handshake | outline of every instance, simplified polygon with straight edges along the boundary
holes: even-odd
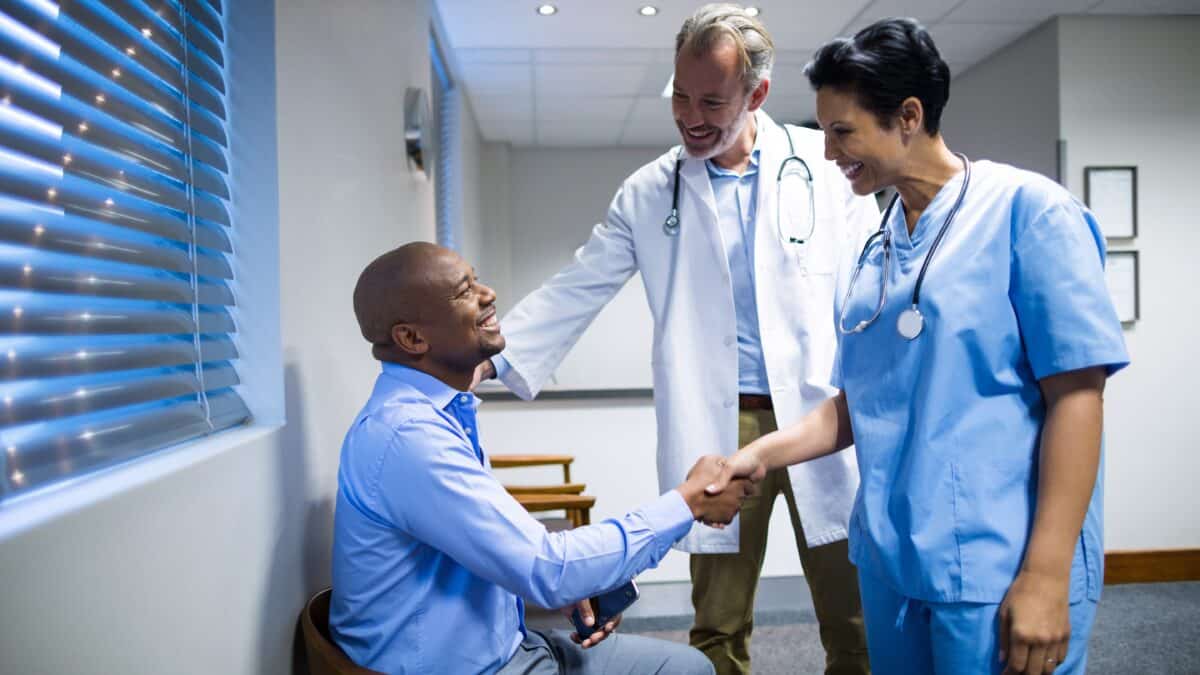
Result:
[[[684,483],[677,488],[692,512],[695,519],[707,525],[722,527],[732,521],[745,498],[753,493],[755,484],[765,476],[765,467],[752,455],[740,452],[727,459],[716,455],[706,455],[699,460],[688,473]]]

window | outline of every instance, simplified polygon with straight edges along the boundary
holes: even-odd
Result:
[[[250,413],[232,387],[238,383],[232,279],[233,224],[230,219],[224,72],[224,20],[221,0],[10,0],[0,10],[0,499],[245,422]]]

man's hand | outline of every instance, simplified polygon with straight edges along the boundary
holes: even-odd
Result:
[[[743,449],[724,461],[719,475],[705,488],[708,495],[716,495],[721,493],[734,481],[738,479],[746,479],[753,483],[758,483],[766,477],[766,465],[761,460],[756,453],[748,449]]]
[[[571,639],[585,649],[595,646],[613,633],[619,625],[622,617],[618,615],[602,626],[594,630],[587,639],[582,639],[577,631],[571,634]],[[590,626],[594,625],[595,619],[594,613],[590,599],[584,599],[572,606],[561,608],[560,612],[570,621],[573,610],[578,609],[584,624]]]
[[[721,479],[726,462],[724,458],[714,455],[709,455],[701,458],[688,473],[686,481],[678,489],[684,498],[696,519],[707,525],[722,526],[732,521],[745,498],[753,489],[751,483],[744,479],[731,479],[723,482],[724,489],[709,494],[705,489]]]
[[[469,390],[473,392],[481,382],[492,378],[496,376],[496,370],[490,358],[484,360],[476,367],[472,381],[470,385]]]

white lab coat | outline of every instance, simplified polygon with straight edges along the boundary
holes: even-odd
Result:
[[[501,320],[508,345],[502,354],[513,368],[501,379],[518,397],[533,399],[596,315],[636,271],[641,273],[654,324],[652,359],[660,492],[678,486],[701,455],[715,452],[729,455],[738,448],[738,354],[733,290],[713,192],[704,162],[687,158],[682,167],[679,200],[680,229],[676,237],[664,234],[663,223],[670,210],[677,148],[673,148],[626,179],[612,201],[604,222],[597,224],[573,262],[524,299]],[[813,236],[807,245],[782,244],[776,222],[776,174],[788,151],[787,137],[764,111],[757,113],[760,148],[754,257],[757,306],[764,359],[778,426],[789,426],[836,391],[829,383],[836,350],[834,294],[843,292],[863,239],[877,227],[879,212],[872,197],[855,197],[836,165],[823,159],[823,136],[817,131],[790,126],[796,152],[813,171],[817,219]],[[854,453],[850,450],[790,468],[791,483],[810,547],[844,539],[858,481]],[[725,553],[738,551],[737,523],[723,530],[696,525],[678,547],[688,552]]]

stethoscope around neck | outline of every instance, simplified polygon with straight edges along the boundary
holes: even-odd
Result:
[[[884,308],[887,298],[887,281],[889,273],[892,242],[892,235],[888,225],[891,213],[900,196],[898,192],[890,201],[881,221],[879,229],[867,239],[853,271],[838,318],[838,330],[843,335],[861,333],[878,319]],[[924,318],[919,308],[920,291],[928,268],[939,245],[962,204],[970,182],[971,166],[966,156],[960,153],[955,153],[964,165],[964,179],[956,200],[949,212],[924,258],[912,295],[910,307],[901,312],[897,321],[897,332],[907,340],[913,340],[921,334],[924,326]],[[872,316],[847,329],[845,325],[845,318],[854,287],[874,240],[882,238],[883,260],[881,270],[880,293],[877,306]]]
[[[802,169],[808,192],[808,209],[809,225],[805,234],[799,237],[784,234],[781,215],[777,214],[776,223],[781,241],[786,244],[803,244],[811,238],[815,228],[815,198],[813,186],[813,175],[807,163],[795,153],[793,140],[790,133],[784,125],[777,123],[787,138],[790,153],[780,164],[776,179],[776,188],[779,192],[785,173],[793,166]],[[674,171],[671,209],[663,224],[663,232],[667,237],[676,237],[680,232],[679,206],[680,177],[684,159],[684,150],[681,146],[678,152]],[[776,203],[778,209],[782,201],[779,194]]]

